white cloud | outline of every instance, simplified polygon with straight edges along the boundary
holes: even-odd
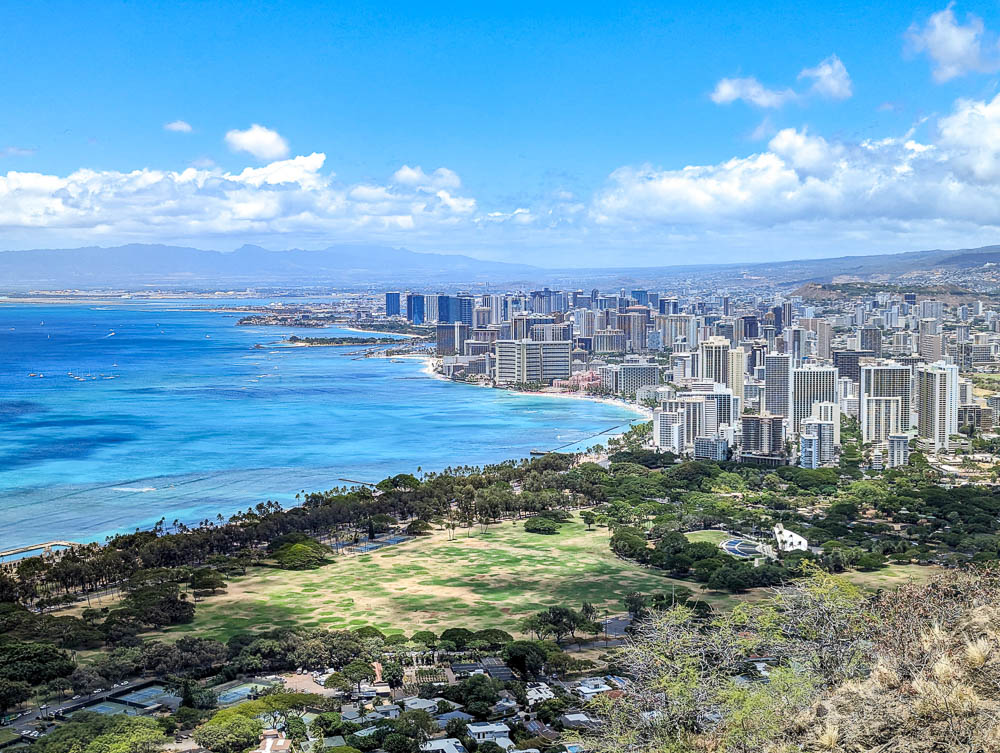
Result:
[[[45,243],[45,235],[81,243],[102,239],[173,242],[183,240],[228,237],[244,239],[294,235],[298,238],[407,240],[413,234],[431,233],[466,220],[477,211],[476,199],[442,188],[429,189],[426,185],[375,184],[341,185],[332,173],[323,171],[326,155],[317,152],[230,173],[214,167],[167,171],[144,169],[128,172],[81,170],[64,176],[12,171],[0,176],[0,233],[33,238],[32,243]],[[458,182],[456,174],[443,168],[430,174],[430,181]]]
[[[964,179],[990,183],[1000,178],[1000,95],[989,102],[969,100],[959,100],[953,113],[940,119],[938,125],[940,133],[939,144],[950,153],[952,163],[957,173]]]
[[[756,151],[711,163],[682,166],[629,165],[618,168],[591,196],[563,190],[541,191],[530,201],[482,203],[462,189],[460,177],[447,168],[429,169],[405,165],[384,178],[352,183],[339,182],[319,152],[228,171],[210,164],[173,171],[144,169],[128,172],[85,170],[59,175],[12,170],[0,175],[0,233],[7,248],[143,241],[215,247],[247,242],[312,248],[339,241],[392,243],[422,250],[469,252],[541,264],[610,265],[622,254],[631,263],[682,263],[756,259],[943,247],[966,247],[994,242],[1000,230],[1000,96],[991,100],[958,100],[948,114],[922,122],[898,136],[855,142],[830,138],[809,128],[785,128],[770,134]]]
[[[906,36],[909,47],[916,53],[925,52],[934,62],[933,79],[939,83],[974,72],[993,72],[1000,69],[1000,58],[994,36],[986,31],[982,19],[970,13],[965,24],[959,23],[953,11],[954,3],[950,3],[944,10],[932,14],[924,26],[911,25]]]
[[[11,146],[0,148],[0,157],[21,157],[33,155],[36,151],[34,148],[30,148]]]
[[[446,168],[438,168],[431,175],[426,174],[420,166],[414,168],[404,165],[393,174],[393,181],[398,184],[423,188],[428,190],[447,189],[455,189],[460,187],[461,182],[457,174]]]
[[[751,237],[792,229],[813,228],[818,244],[832,233],[866,233],[892,226],[897,238],[933,231],[935,239],[944,231],[955,233],[955,243],[966,243],[959,233],[1000,230],[1000,95],[992,101],[958,101],[953,112],[938,121],[934,140],[924,144],[909,133],[902,137],[852,143],[832,142],[804,130],[784,129],[772,137],[765,151],[715,164],[690,166],[679,169],[657,169],[650,166],[623,167],[611,174],[609,186],[596,194],[589,210],[593,221],[605,227],[630,226],[647,234],[680,228],[696,229],[704,236],[724,232]]]
[[[827,98],[842,100],[852,96],[852,83],[849,75],[841,60],[834,54],[822,61],[816,67],[803,69],[798,76],[799,81],[804,78],[813,80],[811,92]]]
[[[795,101],[802,102],[807,94],[838,100],[847,99],[852,95],[852,83],[849,75],[841,60],[834,54],[822,61],[815,67],[803,69],[798,76],[798,80],[811,79],[813,83],[807,92],[799,93],[790,88],[778,89],[766,88],[756,77],[722,78],[709,96],[715,104],[730,104],[736,101],[741,101],[763,108],[779,108],[787,103]]]
[[[250,128],[242,131],[234,129],[227,132],[224,140],[233,152],[247,152],[260,161],[281,159],[289,155],[289,146],[286,140],[275,131],[258,124],[252,124]]]
[[[176,120],[166,123],[163,127],[165,131],[184,133],[191,133],[193,129],[191,125],[185,121],[181,120]]]
[[[713,102],[717,104],[728,104],[740,100],[764,108],[777,108],[798,96],[790,89],[779,90],[766,88],[753,76],[743,78],[724,78],[719,81],[710,96]]]

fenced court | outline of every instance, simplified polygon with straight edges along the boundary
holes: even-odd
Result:
[[[79,713],[83,711],[92,712],[109,715],[118,714],[127,714],[134,715],[138,714],[140,710],[131,707],[123,703],[118,703],[111,700],[106,700],[87,706],[75,713]]]
[[[252,696],[259,694],[265,689],[271,686],[271,683],[259,681],[253,682],[242,683],[229,688],[221,689],[218,694],[218,703],[223,706],[232,705],[246,700]]]
[[[164,698],[171,697],[177,697],[163,685],[151,685],[122,695],[114,696],[118,700],[147,705],[157,702]]]

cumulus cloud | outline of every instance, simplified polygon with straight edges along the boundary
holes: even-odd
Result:
[[[952,165],[963,179],[986,183],[1000,179],[1000,94],[991,101],[959,100],[953,113],[940,119],[938,124],[940,133],[939,144],[949,152]]]
[[[808,128],[785,128],[769,133],[756,151],[712,163],[662,167],[634,165],[620,167],[590,196],[563,190],[541,193],[529,201],[484,206],[464,189],[458,175],[448,169],[404,165],[383,180],[340,183],[319,152],[228,171],[210,164],[173,171],[142,169],[129,172],[80,170],[64,175],[11,170],[0,176],[0,232],[8,247],[147,241],[213,246],[215,239],[319,246],[336,240],[397,243],[417,249],[470,251],[533,262],[607,264],[618,250],[643,263],[684,262],[696,251],[701,261],[805,256],[819,252],[835,254],[993,243],[1000,228],[1000,95],[992,100],[958,100],[948,114],[919,123],[902,135],[858,141],[838,140]]]
[[[968,13],[965,25],[959,22],[953,10],[954,3],[950,3],[945,9],[931,15],[923,26],[912,24],[905,37],[912,52],[927,54],[933,62],[933,77],[939,84],[973,72],[992,72],[1000,70],[1000,57],[995,36],[987,32],[982,20],[976,15]]]
[[[163,127],[165,131],[184,133],[189,133],[193,130],[191,125],[185,121],[181,120],[176,120],[166,123]]]
[[[780,90],[767,88],[754,77],[724,78],[719,81],[710,96],[713,102],[717,104],[730,104],[736,101],[742,101],[763,108],[775,108],[780,107],[797,96],[791,89]]]
[[[857,143],[831,142],[806,130],[785,129],[777,133],[762,152],[713,164],[661,170],[651,166],[623,167],[611,174],[609,185],[595,196],[589,212],[593,221],[604,226],[626,224],[662,227],[701,227],[704,232],[716,232],[723,228],[751,230],[810,225],[864,230],[893,224],[902,232],[930,226],[992,228],[1000,224],[1000,95],[990,102],[963,100],[957,102],[953,112],[939,120],[934,138],[926,144],[909,135]]]
[[[446,168],[438,168],[429,175],[425,173],[420,166],[414,167],[404,165],[392,175],[394,182],[401,185],[440,189],[455,189],[460,187],[461,182],[457,174]]]
[[[839,100],[846,99],[852,96],[852,83],[846,68],[835,53],[822,61],[815,67],[803,69],[798,76],[798,80],[813,80],[810,88],[804,92],[797,92],[790,88],[778,89],[765,87],[756,77],[722,78],[709,96],[715,104],[730,104],[737,101],[741,101],[763,108],[779,108],[788,103],[796,101],[802,102],[810,95]]]
[[[404,186],[393,180],[385,185],[341,185],[332,173],[324,172],[325,154],[315,153],[232,172],[211,168],[190,167],[179,172],[144,169],[129,172],[80,170],[64,176],[12,171],[0,177],[0,230],[32,234],[37,240],[47,234],[83,242],[101,239],[161,241],[226,236],[244,238],[291,234],[299,237],[396,239],[399,231],[429,232],[453,225],[476,212],[476,200],[439,186],[445,176],[455,176],[451,171],[436,171]]]
[[[841,60],[834,54],[822,61],[815,67],[802,70],[797,79],[813,79],[811,90],[815,94],[828,98],[841,100],[852,97],[852,83],[849,75]]]
[[[288,156],[290,151],[287,141],[275,131],[258,124],[252,124],[250,128],[242,131],[235,129],[228,131],[225,136],[225,142],[233,152],[245,152],[250,154],[261,161],[281,159]]]

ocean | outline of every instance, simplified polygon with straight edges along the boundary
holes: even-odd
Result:
[[[449,466],[486,464],[573,442],[583,447],[605,440],[592,435],[637,418],[628,408],[591,401],[531,396],[443,381],[424,374],[422,360],[355,357],[359,347],[286,347],[278,343],[289,336],[362,335],[340,330],[234,326],[240,314],[195,309],[198,302],[122,302],[104,303],[0,304],[0,550],[52,540],[100,541],[115,533],[148,528],[161,519],[191,524],[229,514],[269,499],[292,505],[298,493],[344,486],[342,479],[373,482],[399,472],[440,471]]]

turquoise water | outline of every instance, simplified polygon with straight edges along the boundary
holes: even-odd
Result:
[[[118,303],[112,304],[0,305],[0,549],[64,538],[75,541],[102,540],[111,533],[149,527],[161,518],[194,523],[271,499],[292,504],[297,492],[332,488],[349,479],[374,482],[394,473],[439,470],[452,465],[493,462],[576,441],[636,417],[625,408],[586,401],[520,395],[428,378],[419,360],[355,359],[356,347],[293,348],[277,345],[296,329],[234,326],[239,315],[186,309],[176,304]],[[300,335],[336,335],[337,329],[298,331]]]

